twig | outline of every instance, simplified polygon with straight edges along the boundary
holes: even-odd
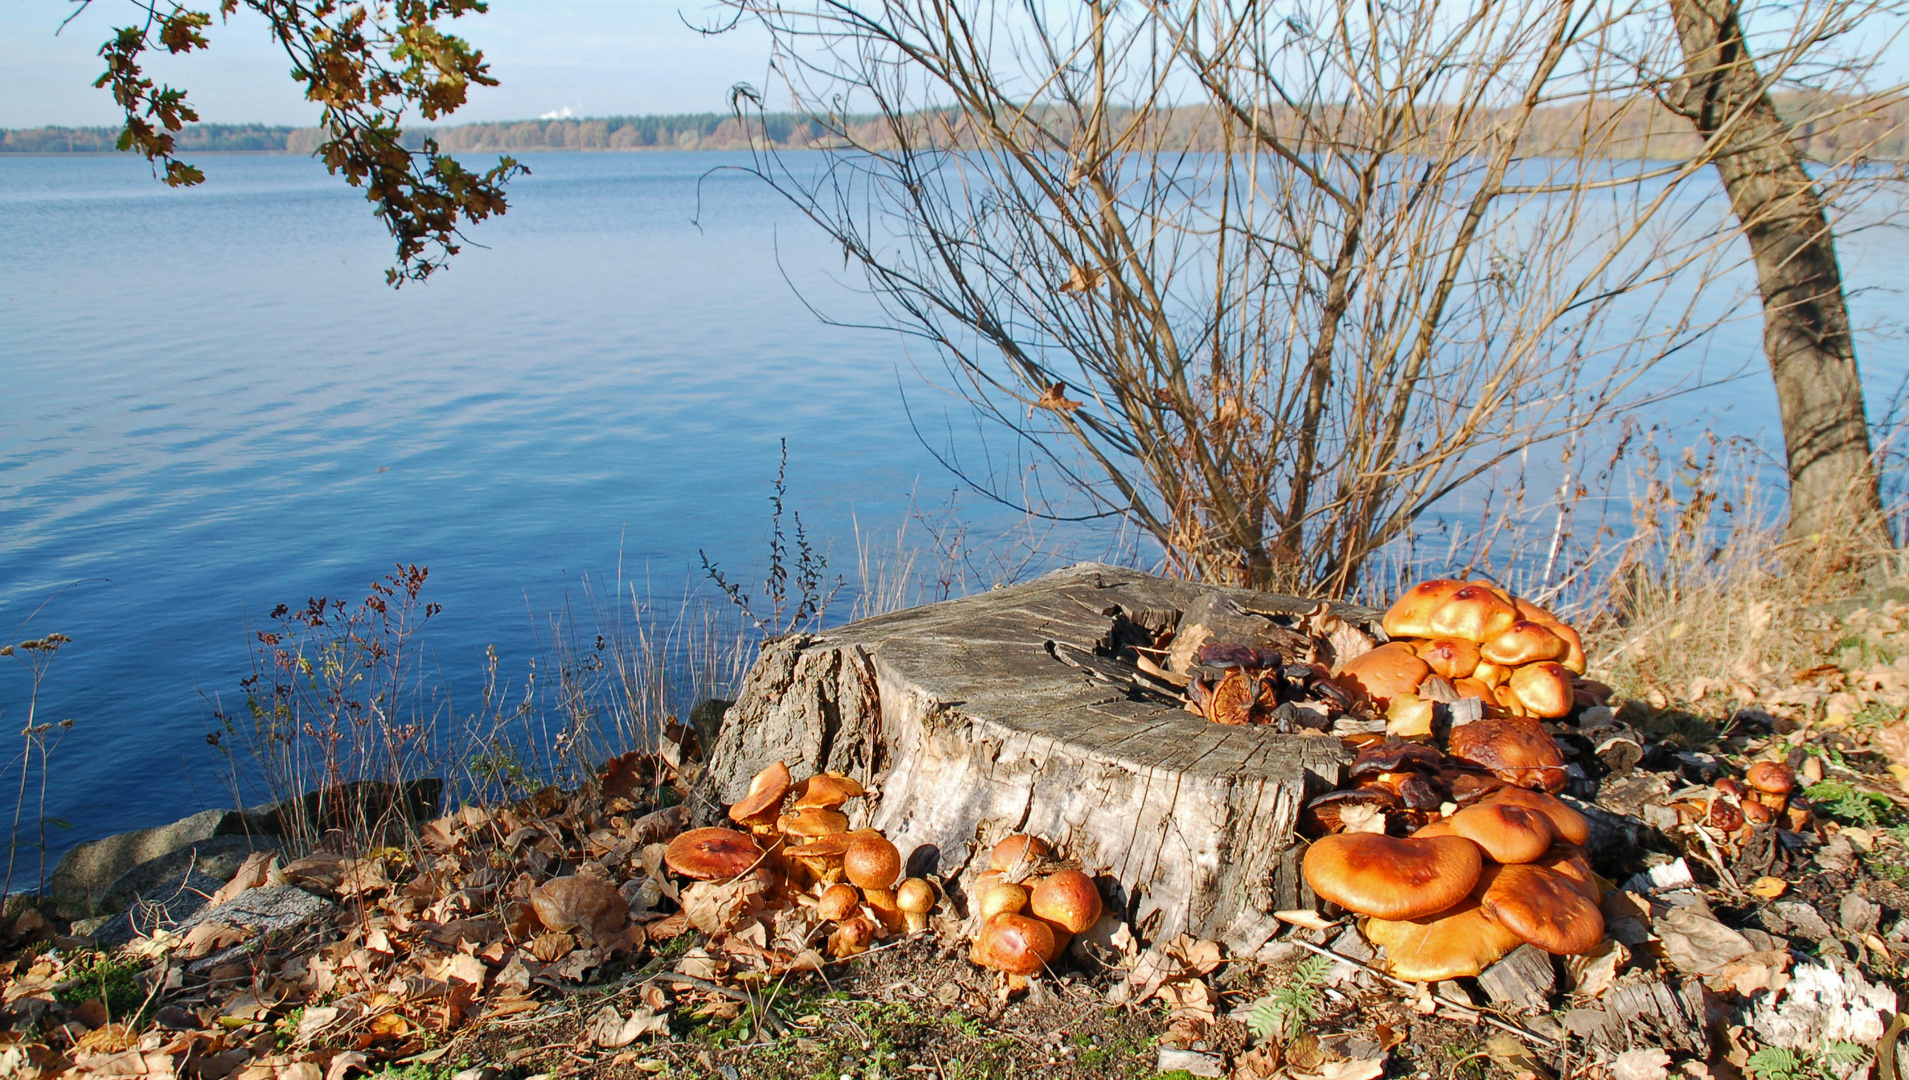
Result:
[[[1740,884],[1725,864],[1707,829],[1701,823],[1691,826],[1699,837],[1709,855],[1711,864],[1734,893],[1741,895],[1743,890]]]
[[[1503,1021],[1487,1012],[1434,998],[1435,1004],[1459,1014],[1461,1019],[1480,1020],[1508,1032],[1552,1048],[1557,1048],[1560,1044],[1556,1041],[1517,1025]],[[1299,938],[1287,938],[1289,942],[1314,953],[1347,964],[1376,978],[1415,993],[1419,992],[1423,985],[1398,978],[1331,949],[1316,945]]]

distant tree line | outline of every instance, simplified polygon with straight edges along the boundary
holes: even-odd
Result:
[[[416,151],[429,135],[447,152],[589,151],[658,149],[689,150],[801,149],[839,142],[814,120],[792,113],[770,113],[741,118],[728,114],[695,114],[535,120],[405,128],[403,143]],[[1909,103],[1896,102],[1856,118],[1841,115],[1833,103],[1793,94],[1778,105],[1795,119],[1796,143],[1808,158],[1841,161],[1854,146],[1874,160],[1909,160]],[[1697,155],[1702,143],[1686,121],[1661,109],[1628,111],[1614,121],[1606,118],[1600,142],[1605,156],[1679,161]],[[262,152],[312,154],[323,141],[320,129],[258,125],[190,124],[176,135],[179,152]],[[120,132],[116,127],[0,129],[0,153],[78,153],[114,151]],[[1574,154],[1586,119],[1578,110],[1552,106],[1529,121],[1521,140],[1532,154]],[[1177,143],[1216,150],[1226,144],[1227,134],[1212,111],[1172,110],[1150,122],[1184,129]],[[974,141],[959,117],[927,110],[918,117],[927,139],[945,144],[971,145]],[[853,132],[856,145],[879,145],[887,141],[875,117],[844,117],[835,130]],[[1500,121],[1494,111],[1475,113],[1463,127],[1488,126]],[[1270,118],[1276,127],[1304,128],[1296,116]],[[1832,116],[1835,122],[1813,123],[1812,116]]]

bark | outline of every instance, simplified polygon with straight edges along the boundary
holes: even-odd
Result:
[[[1297,813],[1306,797],[1335,784],[1346,756],[1339,739],[1208,723],[1160,695],[1134,691],[1122,667],[1095,654],[1122,617],[1161,625],[1220,591],[1259,611],[1305,611],[1317,602],[1216,588],[1089,564],[1026,584],[867,620],[815,637],[788,637],[767,646],[725,719],[700,802],[705,818],[742,796],[755,772],[779,758],[799,776],[827,769],[844,771],[869,786],[871,797],[850,806],[852,824],[878,827],[901,849],[913,874],[938,876],[959,895],[998,838],[1018,830],[1040,835],[1101,880],[1104,894],[1148,937],[1189,932],[1250,954],[1278,929],[1271,912],[1309,902],[1298,873]],[[1363,619],[1374,613],[1341,606],[1345,616]]]
[[[1820,196],[1759,75],[1740,26],[1735,0],[1670,0],[1684,56],[1688,88],[1674,106],[1691,121],[1705,141],[1754,257],[1764,311],[1764,342],[1777,393],[1785,439],[1790,488],[1789,538],[1814,544],[1828,537],[1849,542],[1859,557],[1890,547],[1875,473],[1850,322],[1831,231]]]

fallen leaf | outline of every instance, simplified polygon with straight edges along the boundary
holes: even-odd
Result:
[[[762,880],[754,875],[746,875],[728,883],[697,882],[684,889],[681,896],[683,913],[697,929],[711,935],[734,929],[755,905],[764,888]]]
[[[325,1069],[324,1080],[343,1080],[351,1071],[371,1072],[369,1056],[361,1052],[349,1051],[335,1055]]]
[[[1057,382],[1046,388],[1042,396],[1030,405],[1028,415],[1031,418],[1035,409],[1045,409],[1054,411],[1069,412],[1077,410],[1084,405],[1081,401],[1071,400],[1065,396],[1065,383]]]
[[[1653,930],[1661,940],[1665,957],[1676,969],[1687,974],[1710,975],[1718,973],[1731,961],[1754,951],[1754,946],[1742,935],[1694,908],[1673,908],[1653,920]]]
[[[1083,293],[1098,287],[1104,279],[1105,272],[1097,268],[1091,268],[1076,264],[1070,264],[1068,280],[1059,287],[1058,291],[1065,293]]]
[[[1368,833],[1385,834],[1387,827],[1385,812],[1377,806],[1362,804],[1355,804],[1341,809],[1339,817],[1346,833]]]
[[[250,854],[227,883],[214,892],[208,901],[208,906],[215,906],[228,902],[244,892],[266,884],[278,854],[270,850]]]
[[[605,1005],[586,1021],[584,1032],[587,1039],[596,1046],[607,1049],[619,1049],[646,1035],[668,1036],[669,1032],[668,1017],[639,1006],[626,1019],[613,1006]]]
[[[1766,875],[1758,878],[1745,890],[1753,895],[1766,900],[1774,899],[1781,896],[1788,889],[1788,882],[1782,879]]]
[[[1337,924],[1330,920],[1310,909],[1288,909],[1273,912],[1274,917],[1280,921],[1318,931],[1323,931]]]
[[[1765,990],[1779,990],[1787,981],[1786,973],[1790,964],[1790,954],[1786,948],[1764,952],[1753,952],[1733,959],[1704,981],[1707,987],[1719,992],[1729,989],[1746,998]]]
[[[1600,998],[1613,983],[1618,973],[1630,959],[1630,952],[1622,943],[1607,937],[1592,952],[1569,957],[1566,962],[1572,992],[1588,998]]]

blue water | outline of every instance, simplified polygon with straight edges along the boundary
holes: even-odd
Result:
[[[825,326],[794,296],[786,276],[847,320],[877,317],[868,301],[838,284],[843,262],[775,197],[710,154],[527,154],[533,174],[514,185],[509,216],[484,226],[450,270],[423,287],[385,288],[389,242],[360,197],[305,158],[210,156],[203,188],[167,191],[137,159],[0,156],[0,640],[61,631],[73,637],[42,685],[39,718],[76,721],[56,757],[44,813],[72,824],[52,838],[55,853],[74,842],[228,803],[221,761],[205,748],[213,699],[231,705],[247,666],[247,634],[273,605],[321,594],[353,598],[395,561],[429,565],[429,597],[444,605],[427,638],[434,664],[453,687],[473,688],[492,644],[508,678],[544,649],[546,619],[582,581],[634,580],[664,608],[699,580],[698,548],[739,571],[758,569],[780,439],[788,438],[791,503],[843,570],[853,566],[853,528],[891,537],[915,505],[938,509],[955,483],[922,445],[902,397],[939,447],[960,404],[925,385],[916,365],[941,373],[894,334]],[[1776,429],[1768,382],[1749,379],[1676,406],[1660,417],[1773,440]],[[1844,249],[1856,285],[1894,280],[1904,261],[1879,233]],[[24,666],[0,666],[0,732],[24,720],[29,682]],[[1895,338],[1864,346],[1872,385],[1893,389],[1908,363]],[[1079,530],[1050,538],[1048,559],[1098,554],[1105,535]],[[971,498],[964,512],[980,542],[1013,519]],[[1754,355],[1754,324],[1725,339],[1724,350]],[[1859,316],[1886,316],[1892,296],[1859,297]]]

